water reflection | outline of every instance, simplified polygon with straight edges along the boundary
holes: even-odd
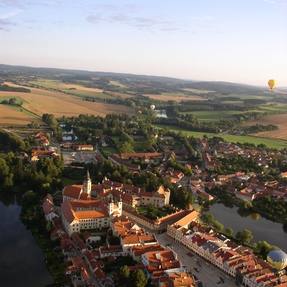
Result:
[[[231,228],[236,232],[246,228],[252,231],[255,241],[265,240],[269,242],[270,244],[275,245],[286,251],[287,251],[287,226],[282,224],[273,222],[260,216],[260,214],[255,213],[251,212],[247,212],[234,206],[232,207],[227,207],[220,203],[216,203],[210,207],[210,212],[223,224],[227,227]]]
[[[1,286],[10,287],[26,286],[33,287],[41,287],[52,283],[52,279],[49,274],[44,263],[44,260],[42,252],[36,243],[30,231],[27,230],[20,220],[21,207],[18,205],[16,196],[5,196],[1,195],[0,200],[0,255],[0,278]]]
[[[254,220],[255,220],[255,221],[260,219],[261,217],[262,216],[258,213],[254,213],[254,211],[251,215],[250,213],[250,217]]]

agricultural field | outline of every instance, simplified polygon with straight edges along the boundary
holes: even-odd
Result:
[[[189,101],[203,101],[207,99],[197,95],[188,95],[184,93],[163,93],[161,94],[145,94],[144,96],[148,97],[148,98],[156,100],[165,102],[172,101],[179,102],[188,100]]]
[[[110,84],[117,87],[123,88],[127,88],[127,86],[123,84],[119,81],[114,80],[112,80],[108,82],[110,83]]]
[[[80,114],[84,114],[104,116],[107,114],[116,113],[133,113],[132,109],[122,105],[91,102],[85,101],[78,97],[56,91],[52,91],[36,88],[31,88],[31,93],[7,92],[0,92],[0,100],[15,97],[23,101],[22,109],[15,111],[13,116],[11,116],[11,124],[20,123],[25,124],[42,116],[43,113],[49,113],[53,114],[57,117],[66,116],[76,116]],[[9,118],[7,118],[7,114],[12,108],[1,105],[2,109],[6,111],[5,113],[1,112],[0,115],[0,122],[7,124],[9,123]],[[23,121],[16,119],[21,117]],[[31,112],[28,116],[27,113]]]
[[[246,110],[247,111],[231,110],[219,110],[213,111],[215,110],[207,111],[200,111],[182,112],[182,114],[192,114],[197,117],[199,121],[203,121],[206,122],[211,121],[230,120],[235,119],[235,116],[240,116],[240,115],[244,116],[244,114],[251,113],[262,114],[262,115],[266,114],[275,115],[287,113],[287,105],[285,104],[281,104],[276,103],[272,104],[268,104],[260,105],[258,107]],[[262,123],[261,117],[256,123],[261,123],[262,125]],[[269,116],[267,115],[263,117],[262,118],[263,120],[267,117]]]
[[[249,121],[245,123],[245,125],[249,125],[262,124],[266,125],[270,124],[275,125],[279,128],[277,130],[261,132],[255,134],[256,136],[269,137],[267,138],[282,139],[287,140],[287,113],[283,114],[277,114],[266,116],[259,120]]]
[[[191,114],[195,116],[199,121],[209,122],[210,121],[231,120],[235,115],[241,113],[240,111],[235,111],[232,110],[228,111],[198,111],[183,113],[186,114]]]
[[[125,99],[130,97],[132,96],[124,93],[108,91],[108,92],[98,88],[93,88],[87,87],[79,83],[80,84],[74,83],[65,83],[61,81],[56,80],[40,79],[36,80],[38,81],[31,81],[30,83],[34,85],[48,89],[54,90],[61,91],[65,93],[79,97],[85,98],[86,97],[94,97],[95,99],[99,99],[103,100],[108,99],[121,98]],[[121,83],[116,81],[111,81],[110,83],[115,86],[120,87],[126,87],[123,85],[121,85]]]
[[[232,93],[221,94],[217,94],[216,97],[217,98],[223,100],[226,98],[233,98],[239,100],[264,100],[268,101],[273,99],[273,95],[269,95],[271,94],[269,92],[263,93],[259,95],[249,94],[240,94],[234,93],[230,92]],[[210,95],[209,98],[214,98],[214,95]]]
[[[205,135],[208,137],[212,137],[216,136],[220,137],[229,142],[240,143],[248,143],[257,145],[261,144],[265,144],[266,146],[271,148],[280,149],[287,148],[287,142],[286,140],[274,139],[264,137],[252,136],[242,136],[232,135],[217,133],[212,133],[198,132],[190,131],[174,127],[162,125],[158,125],[155,127],[162,128],[166,128],[172,131],[179,132],[180,132],[187,136],[193,136],[191,137],[201,138]]]
[[[190,88],[186,88],[182,90],[184,91],[191,92],[197,94],[206,94],[214,92],[214,91],[200,89]]]
[[[72,90],[80,90],[89,92],[100,93],[104,90],[95,88],[90,88],[77,84],[67,83],[61,82],[63,81],[44,79],[37,79],[39,80],[29,82],[32,84],[38,85],[45,88],[52,89],[57,89],[65,91]]]
[[[13,107],[14,106],[2,105],[1,103],[0,108],[0,125],[3,126],[7,126],[11,125],[15,126],[26,125],[33,121],[40,121],[31,114],[27,112],[21,110],[21,108]]]
[[[31,84],[47,89],[60,91],[64,93],[65,93],[79,97],[93,97],[101,99],[113,98],[112,97],[104,93],[102,89],[94,88],[89,88],[79,84],[75,84],[65,83],[60,81],[54,80],[38,79],[40,80],[30,82]]]

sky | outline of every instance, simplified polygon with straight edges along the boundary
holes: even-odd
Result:
[[[194,80],[205,80],[228,81],[260,85],[265,85],[268,79],[275,78],[280,86],[287,86],[287,0],[88,0],[0,0],[0,63],[5,64],[81,69],[97,71],[120,72],[139,74],[168,76]]]

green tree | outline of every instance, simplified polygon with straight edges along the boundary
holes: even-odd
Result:
[[[218,221],[216,220],[214,220],[212,226],[213,224],[213,227],[217,230],[215,231],[222,232],[224,231],[224,225]]]
[[[143,287],[147,286],[148,280],[143,270],[137,270],[133,272],[132,271],[131,278],[132,286],[135,287]]]
[[[121,181],[121,173],[117,170],[115,170],[112,174],[112,180],[119,181]]]
[[[10,169],[5,160],[6,159],[0,158],[0,185],[4,187],[4,188],[9,187],[13,185],[13,175],[10,171]]]
[[[26,146],[23,140],[18,136],[12,133],[9,133],[5,131],[0,129],[0,149],[3,151],[14,151],[25,150]]]
[[[121,279],[125,280],[129,280],[128,279],[130,276],[130,271],[127,265],[125,265],[121,267],[119,271],[119,275]]]
[[[233,234],[234,232],[232,228],[226,228],[225,230],[225,234],[229,237],[233,237]]]
[[[251,231],[247,229],[242,230],[244,231],[240,231],[236,233],[236,239],[243,244],[247,245],[251,243],[253,239],[253,235]]]
[[[258,243],[257,241],[255,248],[255,252],[257,253],[265,259],[266,259],[267,255],[273,248],[274,247],[267,242],[265,241],[259,241]]]
[[[214,216],[210,213],[204,213],[206,214],[202,214],[201,218],[203,221],[205,223],[209,225],[211,225],[215,219],[214,220]]]
[[[134,152],[134,149],[133,145],[130,141],[126,141],[122,143],[120,143],[119,148],[119,152],[122,153],[130,153]]]
[[[178,188],[174,190],[173,189],[171,196],[171,203],[180,208],[188,208],[190,204],[193,204],[195,200],[195,199],[191,192],[183,188]]]
[[[130,271],[127,265],[123,265],[125,266],[120,267],[118,274],[117,283],[116,285],[120,287],[130,286]]]

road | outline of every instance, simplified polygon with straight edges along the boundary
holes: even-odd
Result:
[[[214,266],[193,253],[183,245],[176,242],[165,233],[156,235],[157,240],[161,245],[169,247],[177,253],[179,261],[186,267],[186,269],[196,276],[202,283],[204,287],[239,287],[235,284],[235,280]],[[191,256],[187,254],[193,254]]]

